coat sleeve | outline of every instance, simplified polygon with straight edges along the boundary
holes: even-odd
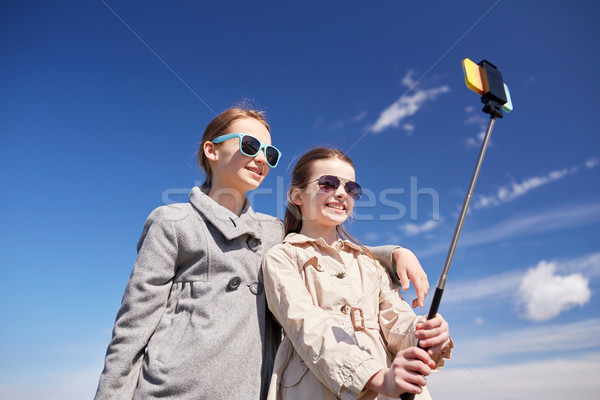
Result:
[[[103,370],[95,398],[97,400],[124,400],[132,398],[139,376],[147,343],[155,330],[166,307],[177,262],[177,241],[172,222],[166,217],[159,207],[151,213],[146,222],[138,246],[138,255],[129,280],[116,318],[111,341],[108,347]]]
[[[396,286],[401,286],[400,280],[397,275],[395,266],[393,262],[393,252],[396,248],[400,248],[402,246],[388,245],[384,245],[382,246],[367,246],[367,247],[384,267],[387,270],[391,280]]]
[[[394,355],[400,351],[409,347],[417,345],[417,340],[415,336],[416,325],[421,317],[416,315],[408,303],[401,298],[399,289],[391,283],[387,274],[380,268],[378,268],[380,277],[380,308],[379,321],[382,332],[388,344],[388,350]],[[445,359],[449,359],[453,345],[451,340],[450,345],[433,354],[432,357],[436,364],[436,369],[441,368],[444,364]]]
[[[263,259],[263,271],[266,297],[270,309],[285,331],[295,350],[313,374],[340,399],[357,399],[368,380],[386,365],[381,365],[367,352],[354,345],[351,338],[327,312],[314,304],[299,272],[299,266],[290,245],[280,245],[270,250]]]
[[[380,307],[379,312],[379,322],[382,333],[388,344],[388,350],[394,355],[399,351],[415,345],[417,341],[414,335],[419,316],[416,315],[407,302],[402,299],[400,295],[399,289],[392,284],[387,274],[382,269],[378,267],[380,289],[379,296]]]

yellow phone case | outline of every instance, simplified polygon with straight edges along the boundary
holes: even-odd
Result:
[[[467,58],[462,60],[462,64],[465,76],[465,82],[467,87],[478,94],[482,96],[485,92],[481,71],[481,67],[469,59]]]

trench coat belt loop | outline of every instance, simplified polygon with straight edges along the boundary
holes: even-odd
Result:
[[[355,307],[351,307],[350,311],[350,315],[353,327],[355,331],[364,331],[365,329],[365,321],[363,311],[361,308]]]

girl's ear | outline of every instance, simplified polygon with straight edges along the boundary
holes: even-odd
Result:
[[[300,196],[301,191],[299,188],[295,187],[296,188],[292,188],[290,195],[290,201],[295,204],[299,206],[303,204],[303,203]]]
[[[215,144],[209,141],[208,141],[204,143],[203,148],[204,154],[207,159],[213,161],[217,161],[218,158],[216,152],[216,148]]]

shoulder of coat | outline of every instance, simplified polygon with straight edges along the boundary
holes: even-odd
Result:
[[[267,224],[271,225],[279,226],[283,227],[283,221],[280,219],[276,217],[266,214],[258,212],[254,212],[254,215],[257,220],[262,224]]]
[[[187,218],[193,210],[189,203],[174,203],[167,205],[159,206],[153,210],[148,218],[149,221],[158,222],[162,221],[169,222],[174,222],[183,220]]]

